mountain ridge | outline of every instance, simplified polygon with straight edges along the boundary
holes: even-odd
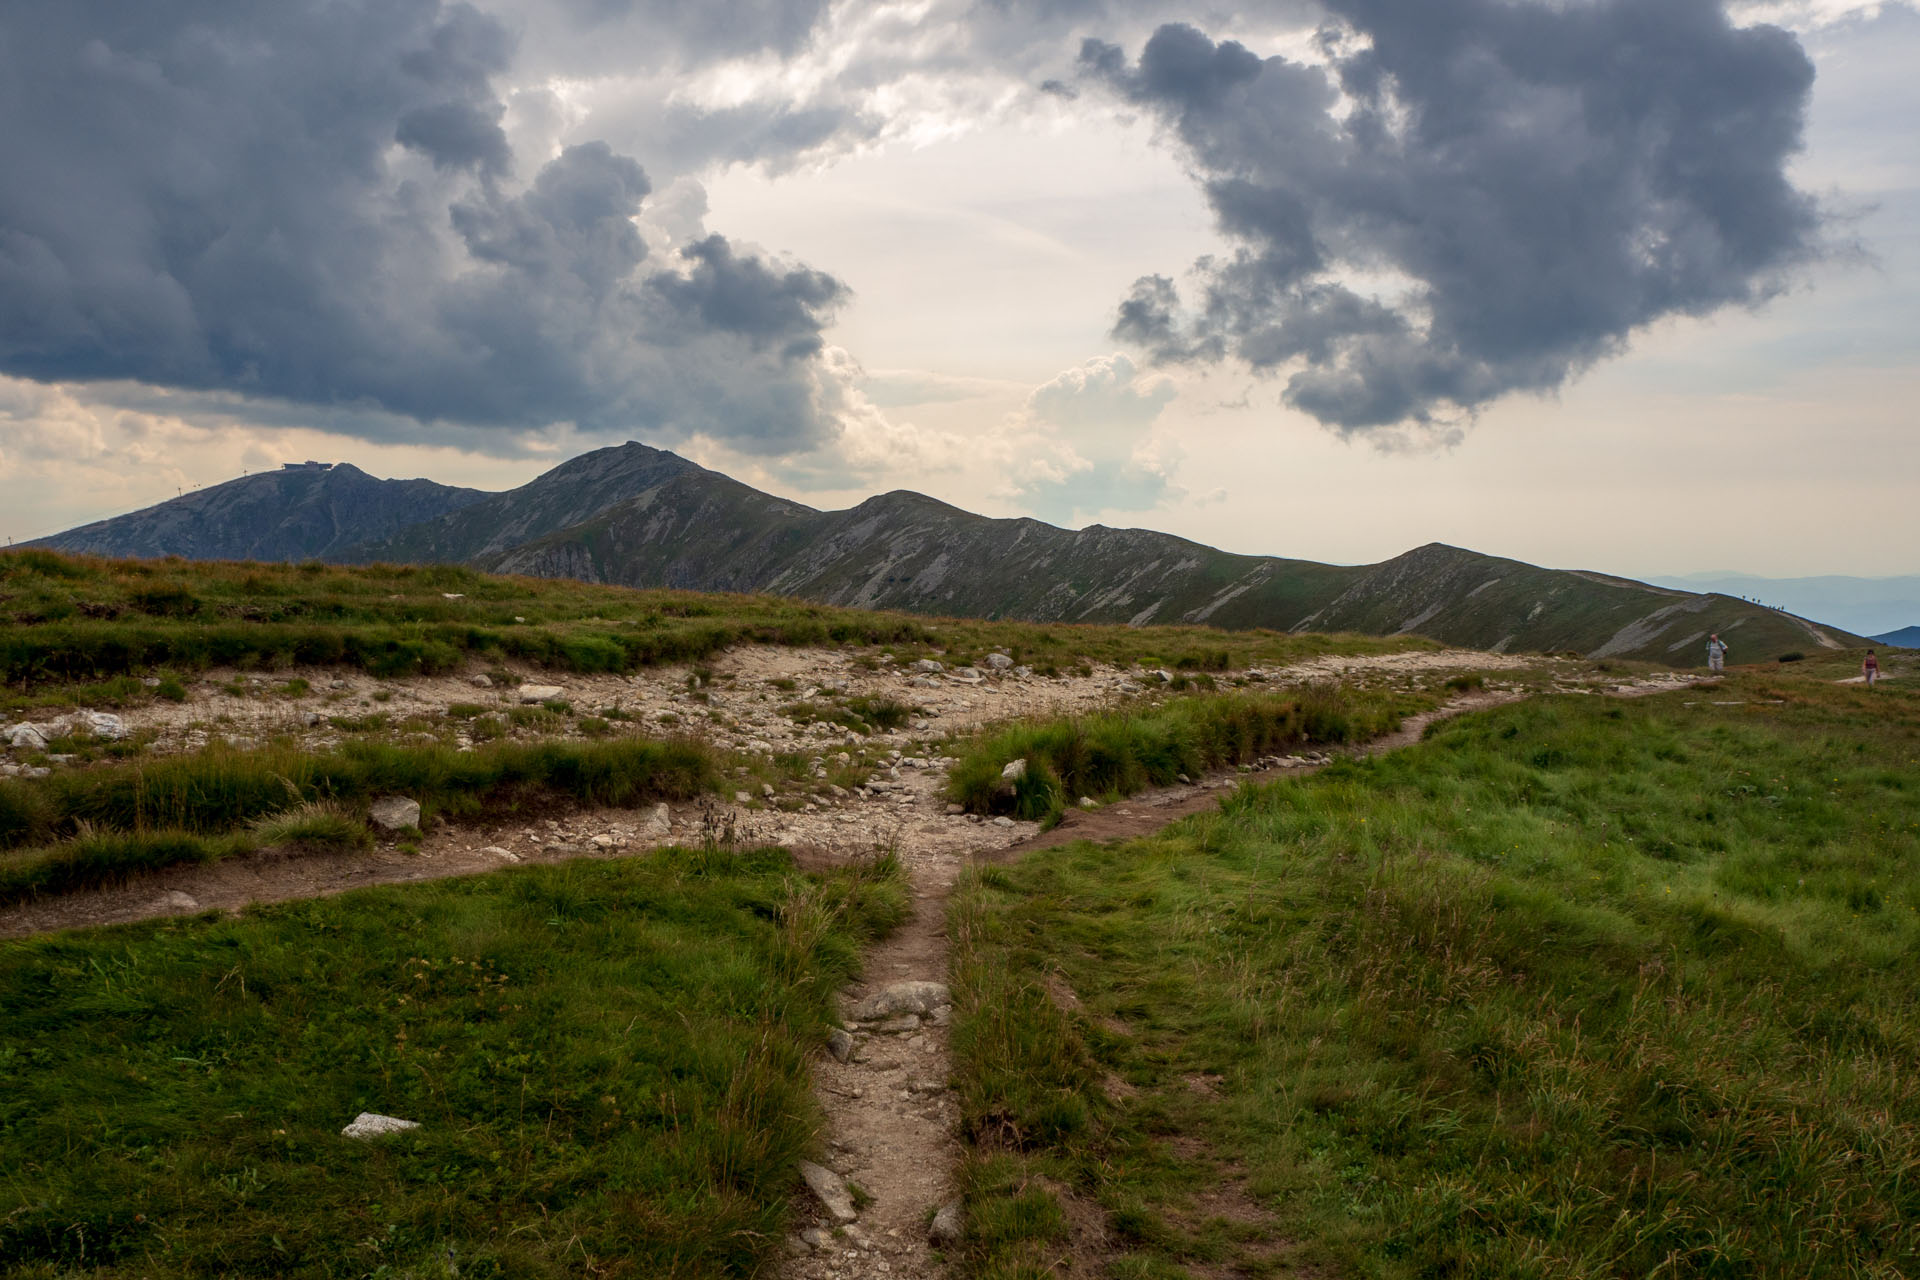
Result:
[[[841,606],[1046,622],[1181,623],[1224,627],[1423,634],[1448,643],[1493,650],[1565,651],[1699,666],[1710,630],[1728,640],[1738,661],[1866,641],[1792,615],[1727,596],[1695,594],[1590,570],[1554,570],[1434,542],[1373,565],[1348,566],[1228,552],[1160,531],[1093,525],[1070,531],[1027,517],[984,517],[912,490],[894,489],[840,511],[823,511],[759,490],[666,451],[630,442],[572,458],[520,487],[496,494],[455,491],[418,519],[351,540],[337,528],[315,526],[328,540],[321,550],[286,547],[285,560],[317,555],[339,562],[457,563],[492,572],[573,578],[612,585],[771,593]],[[110,520],[41,541],[91,551],[87,538],[124,545],[129,539]],[[145,514],[141,546],[164,540],[163,504]],[[431,483],[379,481],[346,466],[341,483],[399,485]],[[202,554],[158,549],[117,554]]]
[[[128,514],[90,523],[21,545],[138,559],[178,554],[193,559],[297,560],[323,558],[371,536],[385,536],[425,518],[434,518],[488,497],[483,491],[443,485],[426,479],[381,480],[347,463],[294,463],[218,484]]]

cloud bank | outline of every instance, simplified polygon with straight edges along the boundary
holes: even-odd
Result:
[[[1512,392],[1551,392],[1658,319],[1757,303],[1781,288],[1787,271],[1817,253],[1820,211],[1784,172],[1800,144],[1813,66],[1790,33],[1768,26],[1735,27],[1715,0],[1604,0],[1562,5],[1507,0],[1328,0],[1318,62],[1266,57],[1182,23],[1160,26],[1134,60],[1116,45],[1089,38],[1080,53],[1084,73],[1161,122],[1185,153],[1233,253],[1196,262],[1191,306],[1167,275],[1142,276],[1120,307],[1114,333],[1162,362],[1237,360],[1287,377],[1284,401],[1345,434],[1409,424],[1444,424]]]
[[[127,379],[176,388],[229,391],[328,408],[360,406],[421,421],[520,430],[570,422],[584,431],[643,432],[668,441],[699,432],[754,453],[814,447],[835,429],[815,390],[823,330],[848,290],[830,275],[744,253],[716,234],[655,256],[632,221],[652,187],[640,162],[592,139],[525,161],[510,148],[496,85],[515,57],[509,26],[468,6],[428,0],[160,0],[140,5],[78,0],[0,22],[0,278],[0,372],[48,382]],[[684,35],[694,48],[725,33],[695,22]]]

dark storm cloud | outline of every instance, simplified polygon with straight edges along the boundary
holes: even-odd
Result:
[[[42,380],[136,381],[511,429],[569,420],[590,431],[646,429],[668,439],[703,430],[754,453],[811,447],[831,432],[814,395],[821,327],[845,292],[830,276],[761,261],[712,236],[666,262],[653,259],[631,220],[650,188],[640,163],[592,141],[516,174],[493,85],[510,64],[514,42],[496,18],[435,0],[171,0],[143,3],[86,0],[0,14],[0,372]]]
[[[1240,358],[1260,370],[1290,369],[1286,401],[1344,432],[1429,420],[1518,391],[1547,392],[1625,345],[1630,333],[1660,318],[1759,302],[1781,287],[1782,272],[1816,253],[1820,213],[1784,172],[1800,141],[1813,67],[1791,34],[1771,27],[1735,28],[1714,0],[1604,0],[1556,5],[1523,0],[1328,0],[1324,67],[1261,56],[1183,24],[1159,27],[1135,62],[1114,45],[1087,40],[1081,67],[1166,123],[1188,155],[1222,230],[1240,246],[1229,258],[1196,263],[1200,292],[1190,312],[1167,277],[1143,277],[1121,306],[1115,333],[1164,361]]]

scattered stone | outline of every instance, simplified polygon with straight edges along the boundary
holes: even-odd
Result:
[[[519,856],[506,848],[499,846],[487,846],[478,851],[483,854],[499,858],[505,861],[517,863],[521,860]]]
[[[1192,779],[1187,775],[1183,773],[1177,775],[1178,781],[1184,785],[1192,785]]]
[[[309,711],[303,717],[303,724],[308,728],[319,727],[326,723],[326,717],[317,711]]]
[[[643,830],[646,835],[657,838],[666,838],[671,836],[671,809],[666,803],[655,804],[646,821]]]
[[[196,899],[182,891],[176,890],[169,890],[158,897],[153,904],[155,908],[164,911],[199,911],[200,905]]]
[[[903,1034],[919,1031],[922,1022],[917,1014],[907,1013],[888,1020],[875,1027],[875,1031],[882,1034]]]
[[[577,856],[588,852],[588,847],[574,843],[556,842],[543,845],[543,852],[554,856]]]
[[[421,815],[421,806],[417,801],[398,796],[384,796],[373,801],[369,811],[369,819],[375,827],[388,831],[399,831],[418,827]]]
[[[1028,770],[1028,761],[1024,758],[1019,758],[1008,763],[1001,772],[1002,781],[1013,782],[1018,782],[1026,777]]]
[[[485,673],[470,675],[467,683],[473,687],[485,689],[493,687],[493,681]]]
[[[751,802],[752,798],[751,794],[744,790],[737,790],[734,794],[735,802],[743,805]]]
[[[953,1007],[949,1004],[943,1004],[936,1007],[929,1016],[928,1020],[930,1024],[938,1026],[947,1025],[951,1018]]]
[[[619,844],[618,838],[610,834],[601,834],[592,837],[590,843],[596,847],[604,849],[615,848]]]
[[[993,825],[1001,827],[1009,828],[1015,825],[1014,820],[1006,816],[999,816],[992,819]]]
[[[963,1234],[964,1223],[962,1199],[954,1198],[939,1207],[929,1227],[929,1242],[938,1247],[950,1247],[959,1243]]]
[[[365,1139],[397,1133],[419,1128],[419,1123],[394,1117],[367,1112],[362,1112],[341,1131],[343,1136],[358,1139]]]
[[[823,1167],[807,1161],[800,1161],[799,1170],[807,1186],[835,1220],[844,1224],[852,1223],[858,1218],[845,1183],[838,1175]]]
[[[45,727],[31,723],[22,723],[10,727],[5,731],[8,745],[14,749],[43,750],[48,746],[48,736]]]
[[[965,813],[965,807],[958,803],[948,803],[945,807],[944,813],[948,816],[958,816]]]
[[[909,669],[914,672],[928,675],[941,673],[944,669],[943,663],[930,659],[922,659],[912,663]]]
[[[564,692],[560,686],[524,684],[517,689],[518,701],[524,705],[535,705],[561,698]]]
[[[828,1036],[828,1049],[837,1062],[845,1063],[851,1059],[854,1048],[854,1038],[844,1030],[836,1029]]]
[[[1014,665],[1013,660],[1006,654],[995,652],[987,655],[985,662],[990,669],[997,671],[1006,671],[1012,669]]]
[[[762,797],[768,799],[772,799],[775,795],[775,790],[771,784],[763,783],[761,789]]]
[[[464,593],[460,593],[442,592],[443,598],[450,600],[456,600],[465,598]]]
[[[942,1005],[950,1005],[951,999],[947,984],[935,981],[906,980],[890,984],[855,1004],[848,1012],[849,1018],[857,1022],[872,1022],[904,1013],[927,1014]]]
[[[1097,803],[1092,797],[1082,796],[1078,802],[1080,808],[1087,809],[1093,809],[1098,807]]]
[[[156,677],[146,677],[141,680],[142,687],[151,689],[158,688],[162,682],[160,678]]]
[[[832,1250],[835,1243],[831,1234],[823,1228],[815,1227],[801,1232],[800,1239],[818,1253]]]

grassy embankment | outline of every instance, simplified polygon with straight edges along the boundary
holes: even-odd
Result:
[[[949,776],[948,798],[976,813],[1007,812],[1026,819],[1046,820],[1083,797],[1110,800],[1304,746],[1333,746],[1364,741],[1394,730],[1405,715],[1437,705],[1433,695],[1388,689],[1347,689],[1284,693],[1239,692],[1201,695],[1070,718],[1054,718],[1015,724],[982,735],[965,748]],[[1026,772],[1008,788],[1001,777],[1006,764],[1025,759]]]
[[[257,671],[333,663],[392,677],[449,672],[471,662],[519,661],[574,672],[623,672],[650,665],[699,662],[743,642],[801,646],[871,646],[904,660],[938,653],[951,663],[967,663],[997,649],[1047,672],[1101,661],[1206,671],[1334,653],[1379,653],[1433,647],[1419,638],[1298,636],[1192,627],[1143,628],[948,620],[835,608],[775,597],[632,590],[573,582],[492,576],[453,566],[343,566],[112,560],[16,550],[0,554],[0,707],[130,705],[154,696],[139,680],[228,666]]]
[[[1135,1280],[1324,1265],[1351,1277],[1898,1276],[1920,1273],[1920,1045],[1920,690],[1842,688],[1777,672],[1739,674],[1721,687],[1626,703],[1575,697],[1540,700],[1445,723],[1408,751],[1241,791],[1220,812],[1121,847],[1070,846],[970,876],[955,898],[956,1070],[970,1146],[963,1177],[973,1219],[963,1273],[1000,1279],[1049,1275],[1063,1254]]]
[[[270,844],[351,847],[368,839],[360,815],[377,795],[400,794],[421,802],[424,813],[463,814],[553,803],[619,806],[692,797],[719,786],[720,772],[713,754],[696,742],[626,738],[597,742],[493,743],[465,753],[446,747],[350,743],[334,753],[310,754],[286,745],[245,752],[221,747],[190,755],[56,773],[39,780],[0,779],[0,902],[109,882],[133,872],[186,862],[214,861]]]
[[[779,851],[734,854],[712,850],[534,868],[257,909],[242,917],[167,921],[0,946],[0,1273],[24,1278],[87,1277],[712,1277],[753,1275],[779,1248],[797,1161],[815,1141],[807,1059],[831,1025],[832,993],[855,972],[861,944],[905,915],[903,879],[891,858],[822,876],[800,876]],[[339,1133],[362,1110],[419,1121],[419,1129],[369,1142]]]

